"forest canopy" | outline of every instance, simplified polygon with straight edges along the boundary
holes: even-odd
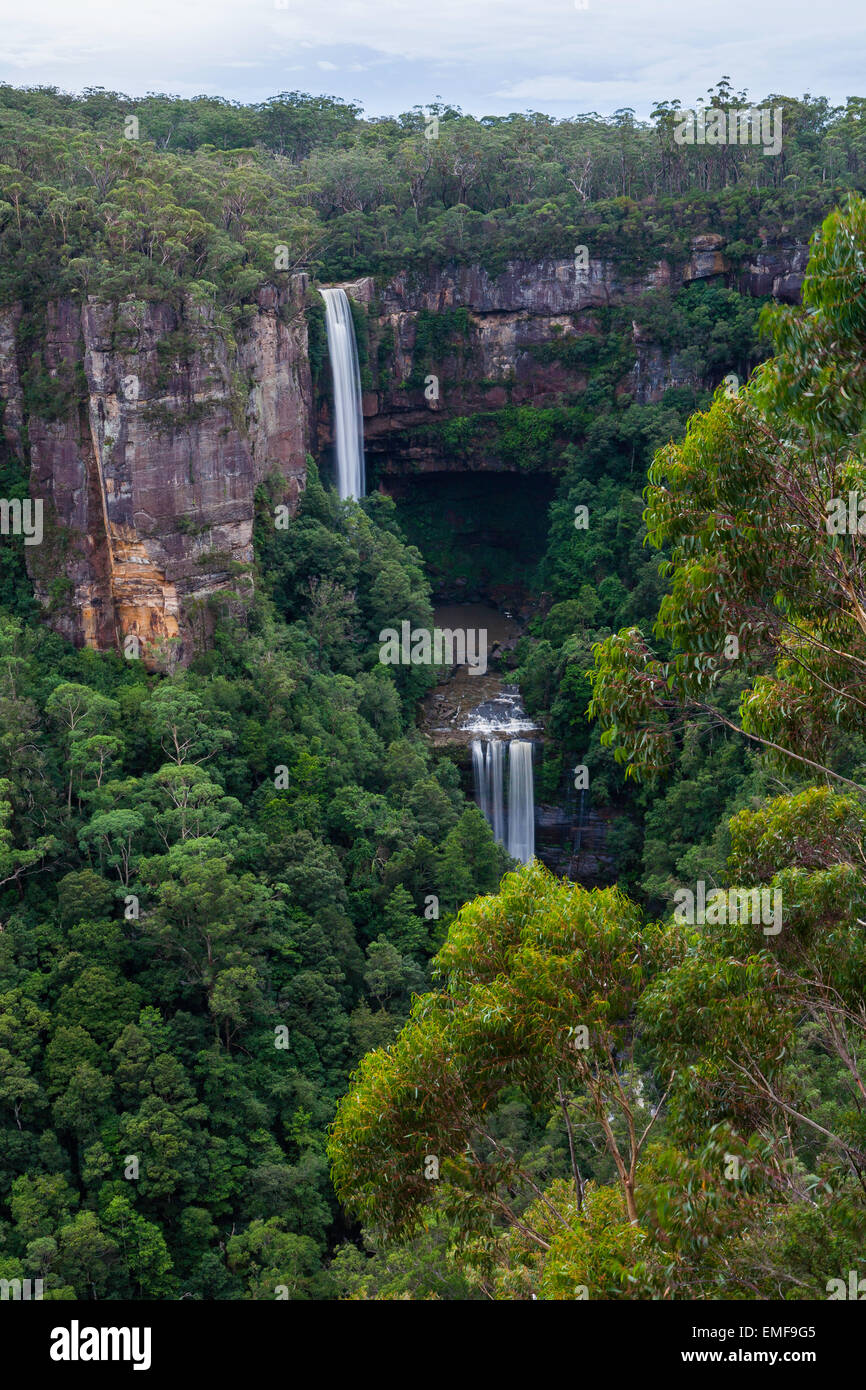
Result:
[[[709,411],[692,418],[685,441],[658,452],[647,491],[648,542],[670,554],[655,633],[672,651],[664,661],[651,654],[639,628],[622,630],[596,645],[592,710],[630,768],[649,776],[675,758],[695,720],[735,728],[716,692],[739,659],[750,679],[740,694],[741,728],[764,748],[788,789],[768,799],[755,798],[732,819],[725,880],[685,890],[673,915],[651,922],[616,888],[589,891],[535,866],[507,876],[496,893],[463,907],[434,963],[438,989],[417,999],[396,1042],[365,1057],[339,1105],[330,1143],[337,1193],[380,1236],[426,1242],[448,1231],[448,1252],[471,1286],[491,1298],[823,1298],[846,1269],[862,1272],[866,1213],[865,1079],[866,985],[862,667],[863,624],[859,524],[832,530],[833,498],[862,490],[866,325],[866,202],[856,198],[827,219],[815,241],[801,306],[767,313],[776,353],[736,395],[719,392]],[[546,1124],[547,1146],[515,1144],[515,1120]]]
[[[83,401],[83,367],[47,369],[41,355],[47,305],[63,297],[208,306],[208,321],[231,342],[262,285],[298,270],[327,281],[567,258],[584,242],[626,276],[687,259],[701,232],[724,238],[727,275],[652,289],[526,351],[535,370],[582,383],[551,405],[513,401],[432,422],[456,474],[485,448],[521,490],[450,507],[412,473],[417,511],[381,492],[341,501],[311,456],[290,526],[274,528],[281,479],[269,476],[256,495],[252,602],[210,601],[213,639],[175,674],[72,644],[47,625],[69,596],[59,565],[42,612],[17,542],[0,547],[0,1280],[42,1279],[47,1299],[823,1299],[830,1280],[866,1272],[866,1012],[863,673],[866,627],[860,520],[866,488],[866,101],[771,95],[757,103],[723,79],[706,101],[726,112],[757,104],[781,109],[786,137],[778,159],[748,145],[684,149],[673,138],[681,103],[661,100],[651,114],[473,117],[443,103],[380,119],[333,98],[286,91],[262,103],[0,85],[0,307],[19,309],[24,413],[53,429]],[[433,624],[434,578],[484,587],[498,535],[532,610],[506,667],[543,734],[535,787],[546,808],[575,810],[578,768],[606,840],[595,883],[570,882],[537,862],[519,869],[493,835],[457,763],[422,736],[417,712],[438,674],[379,661],[379,633],[399,616],[425,630]],[[421,312],[408,380],[386,382],[355,308],[364,386],[416,391],[470,339],[469,311]],[[814,235],[801,305],[770,305],[741,292],[740,272],[767,242],[803,247]],[[649,399],[634,392],[635,345],[644,341],[682,370]],[[21,457],[0,444],[0,492],[24,499],[31,443],[24,425]],[[326,349],[319,307],[305,305],[315,390]],[[529,560],[511,538],[520,530],[538,544]]]
[[[0,303],[28,292],[168,297],[187,289],[204,299],[235,307],[274,272],[276,246],[288,246],[290,266],[308,269],[324,280],[402,270],[450,261],[481,263],[494,273],[515,257],[570,256],[579,242],[634,268],[661,254],[682,255],[695,232],[722,230],[742,258],[757,248],[759,230],[776,226],[806,237],[848,188],[865,189],[866,129],[862,97],[833,108],[825,98],[769,96],[757,102],[722,79],[704,100],[722,112],[765,106],[781,110],[785,136],[780,156],[766,160],[753,144],[705,146],[698,152],[675,142],[680,101],[659,100],[647,122],[626,108],[607,118],[591,113],[559,120],[537,112],[478,119],[440,102],[390,118],[366,118],[353,104],[289,91],[250,106],[205,96],[189,99],[153,94],[138,99],[92,87],[76,97],[53,88],[19,89],[0,84],[0,253]]]

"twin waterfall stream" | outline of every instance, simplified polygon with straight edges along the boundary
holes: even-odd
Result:
[[[473,710],[467,727],[487,736],[473,739],[471,745],[476,799],[496,838],[519,863],[531,863],[535,850],[535,825],[532,742],[521,739],[504,739],[498,735],[509,729],[533,729],[531,722],[514,718],[514,706],[520,698],[502,691],[500,696]],[[328,348],[334,387],[334,436],[337,487],[340,499],[364,497],[366,488],[361,383],[355,330],[349,300],[343,288],[322,288],[321,292],[325,305]],[[505,762],[508,766],[507,802],[505,796]]]
[[[522,740],[504,741],[496,737],[485,740],[475,739],[471,744],[476,796],[480,808],[491,826],[495,839],[506,847],[510,855],[524,864],[531,862],[534,856],[535,842],[532,743]],[[508,767],[508,798],[506,819],[503,766],[507,755]]]

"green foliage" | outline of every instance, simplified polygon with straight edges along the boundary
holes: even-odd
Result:
[[[858,688],[863,636],[855,537],[833,534],[828,518],[832,497],[847,496],[860,477],[859,443],[866,403],[861,367],[866,328],[861,247],[866,236],[866,202],[854,197],[845,210],[829,217],[817,239],[804,290],[804,307],[766,315],[778,351],[739,396],[718,395],[707,413],[693,417],[685,441],[659,451],[651,473],[645,516],[650,543],[671,553],[661,567],[671,586],[660,605],[654,632],[673,655],[656,657],[638,627],[627,627],[598,645],[593,708],[605,721],[604,739],[635,772],[657,773],[668,764],[684,716],[719,719],[804,769],[832,768],[837,778],[855,762],[862,725]],[[721,711],[713,692],[731,669],[751,679],[740,697],[739,723]]]
[[[862,593],[857,536],[825,525],[831,498],[862,486],[865,202],[854,199],[825,223],[811,260],[803,308],[764,314],[778,350],[738,398],[722,398],[691,421],[684,443],[660,450],[651,475],[644,518],[648,541],[667,552],[656,629],[658,657],[637,624],[596,641],[593,669],[585,627],[621,612],[629,595],[609,583],[620,533],[643,539],[632,497],[575,466],[562,502],[554,503],[552,556],[568,577],[522,648],[519,676],[530,707],[542,708],[564,742],[587,737],[584,725],[556,701],[594,686],[590,712],[604,719],[603,742],[645,774],[678,770],[666,791],[645,796],[644,887],[662,905],[684,880],[728,881],[723,911],[649,924],[618,889],[589,893],[532,866],[504,879],[498,895],[463,906],[435,963],[443,988],[417,1000],[398,1038],[364,1058],[337,1110],[329,1147],[338,1195],[372,1227],[416,1252],[442,1226],[454,1232],[450,1262],[493,1298],[824,1298],[833,1279],[862,1268],[866,1139],[862,1113],[866,890],[863,862]],[[502,1142],[500,1129],[515,1102],[554,1117],[558,1105],[568,1136],[571,1174],[538,1166],[538,1141]],[[737,737],[741,728],[795,775],[821,774],[825,784],[789,790],[765,803],[768,775]],[[587,1175],[580,1143],[594,1123],[613,1170]],[[596,531],[565,539],[577,503],[595,508]],[[701,725],[735,735],[699,745]],[[663,1095],[649,1108],[645,1080]],[[721,652],[733,632],[740,648]]]
[[[425,117],[419,108],[392,118],[364,119],[355,105],[289,91],[252,106],[203,96],[187,99],[159,94],[138,98],[94,88],[74,97],[49,87],[19,89],[0,85],[4,162],[0,167],[0,302],[67,294],[172,299],[188,288],[233,311],[274,273],[275,246],[289,245],[291,265],[320,270],[326,280],[427,268],[432,261],[483,265],[495,275],[516,259],[567,258],[578,243],[635,276],[666,255],[684,261],[694,234],[720,230],[730,236],[730,259],[740,262],[758,250],[761,233],[805,234],[848,189],[865,187],[861,98],[834,109],[822,98],[773,97],[769,104],[782,106],[786,138],[781,156],[768,161],[752,146],[706,147],[700,160],[673,140],[673,109],[663,101],[647,123],[629,113],[558,120],[535,112],[479,120],[438,103],[439,140],[424,140]],[[456,317],[451,330],[419,324],[423,350],[436,354],[462,329]],[[725,110],[746,99],[727,89],[712,96]],[[139,139],[124,138],[130,116],[139,121]]]
[[[245,629],[224,618],[211,650],[174,678],[71,646],[39,625],[18,542],[0,551],[0,1206],[3,1277],[41,1276],[52,1299],[572,1298],[823,1298],[828,1276],[863,1266],[863,993],[863,584],[857,538],[826,531],[827,497],[862,488],[865,203],[853,197],[815,239],[802,309],[764,309],[715,281],[595,311],[531,354],[580,378],[573,397],[479,412],[427,427],[448,461],[516,470],[494,503],[467,488],[395,505],[383,495],[341,504],[309,464],[306,492],[287,532],[272,524],[282,480],[261,486],[256,521],[257,596]],[[782,98],[787,140],[778,160],[746,147],[706,149],[700,166],[670,138],[676,109],[557,121],[538,113],[477,120],[440,105],[440,140],[424,140],[422,111],[367,121],[355,106],[289,92],[252,107],[213,99],[0,87],[0,304],[21,304],[22,389],[28,413],[56,423],[84,402],[83,369],[44,357],[47,305],[65,296],[116,301],[115,345],[131,345],[143,301],[194,304],[228,341],[287,244],[292,266],[328,279],[419,274],[460,262],[493,274],[586,244],[624,280],[689,257],[696,234],[721,231],[732,267],[748,266],[766,236],[804,236],[866,172],[863,103]],[[432,623],[428,574],[441,583],[523,586],[541,601],[515,659],[525,703],[546,725],[538,790],[554,798],[577,761],[590,768],[593,804],[618,812],[608,842],[620,884],[590,892],[534,865],[516,874],[446,759],[439,763],[415,730],[415,709],[435,675],[378,661],[381,628]],[[748,922],[659,922],[681,885],[699,879],[782,895],[784,927],[776,940]],[[474,370],[472,317],[458,308],[417,312],[410,389],[432,371],[455,383]],[[645,406],[621,390],[634,361],[635,330],[674,356],[680,386]],[[394,333],[371,342],[368,313],[351,301],[365,388],[385,389]],[[158,344],[155,385],[166,390],[199,342],[189,319]],[[312,292],[305,312],[314,383],[326,360],[323,305]],[[734,401],[705,389],[731,370],[745,381],[770,339],[776,353]],[[24,498],[27,472],[2,444],[0,494]],[[674,773],[623,793],[614,756],[649,774]],[[182,414],[150,413],[151,428],[167,431],[207,410],[192,402]],[[337,1199],[368,1224],[352,1244]],[[745,100],[723,82],[712,99],[727,109]],[[738,665],[719,654],[731,632],[740,638]],[[60,605],[68,582],[51,573],[44,586]],[[134,112],[142,139],[123,138]]]
[[[385,623],[431,621],[429,595],[418,554],[404,543],[387,498],[347,507],[321,487],[312,464],[302,506],[289,532],[277,531],[263,488],[257,531],[258,560],[265,577],[246,631],[220,628],[212,652],[185,673],[160,678],[121,658],[73,649],[43,628],[6,613],[0,619],[0,1106],[0,1208],[4,1221],[4,1259],[43,1276],[49,1297],[310,1299],[335,1296],[338,1286],[327,1270],[338,1215],[323,1153],[324,1131],[353,1064],[368,1044],[393,1035],[407,1015],[412,993],[426,988],[437,923],[424,918],[426,895],[442,896],[443,914],[496,885],[509,861],[475,808],[467,808],[449,765],[440,768],[414,730],[414,705],[430,676],[380,664],[378,634]]]
[[[405,386],[418,388],[424,386],[426,375],[446,360],[456,356],[458,379],[461,351],[468,342],[470,334],[470,315],[466,308],[440,310],[434,313],[422,308],[415,317],[415,340],[413,352],[413,368]]]
[[[630,1214],[634,1209],[634,1180],[639,1148],[633,1130],[637,1091],[629,1019],[653,960],[652,936],[639,934],[635,909],[613,889],[588,893],[536,866],[505,878],[499,896],[478,899],[461,910],[434,965],[444,989],[416,1000],[406,1027],[389,1049],[366,1056],[337,1112],[330,1145],[336,1191],[368,1224],[396,1235],[415,1232],[431,1204],[472,1238],[482,1240],[493,1216],[510,1212],[508,1193],[532,1183],[514,1156],[498,1144],[487,1117],[512,1088],[519,1088],[534,1107],[573,1109],[576,1125],[597,1125],[620,1174],[623,1200]],[[425,1156],[436,1155],[442,1177],[433,1183],[425,1173]],[[625,1122],[630,1140],[615,1136],[611,1109]],[[611,1057],[631,1056],[621,1071],[634,1073],[627,1084]],[[575,1171],[579,1202],[582,1185]]]

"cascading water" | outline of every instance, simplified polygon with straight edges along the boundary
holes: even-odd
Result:
[[[509,829],[507,847],[510,855],[524,864],[530,863],[534,856],[535,829],[534,824],[534,795],[532,753],[532,743],[515,739],[509,745],[509,796],[508,815]]]
[[[516,739],[504,745],[502,740],[493,738],[488,740],[475,739],[471,744],[476,797],[480,808],[491,826],[496,840],[506,846],[511,855],[523,863],[530,863],[534,856],[534,796],[532,754],[532,743]],[[506,746],[508,750],[509,776],[508,817],[508,833],[506,838],[503,767]]]
[[[359,362],[352,313],[346,293],[341,287],[320,290],[325,303],[327,340],[333,378],[336,464],[339,497],[357,499],[365,495],[365,472],[362,404]]]
[[[494,837],[499,843],[504,843],[505,837],[505,815],[503,795],[503,745],[500,739],[493,739],[488,746],[490,767],[492,826]]]
[[[486,750],[487,745],[478,740],[473,740],[471,745],[475,790],[476,797],[479,807],[487,820],[491,823],[489,786],[487,777]]]
[[[490,790],[487,774],[486,745],[479,740],[473,740],[471,746],[476,800],[481,810],[488,822],[492,824],[490,806]]]
[[[497,739],[483,741],[475,739],[471,745],[476,796],[480,808],[491,826],[496,840],[505,844],[505,816],[503,792],[503,742]]]

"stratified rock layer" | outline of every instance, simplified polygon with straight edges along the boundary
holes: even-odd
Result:
[[[287,289],[263,288],[236,340],[215,325],[213,308],[187,301],[180,313],[164,303],[131,301],[115,304],[63,301],[49,306],[41,360],[51,375],[78,367],[85,383],[61,418],[47,421],[32,413],[26,419],[32,495],[43,500],[47,522],[43,545],[29,548],[28,559],[38,598],[48,607],[53,580],[64,574],[73,587],[67,603],[51,603],[51,622],[77,643],[139,652],[149,664],[169,667],[186,661],[207,639],[212,621],[212,599],[241,603],[250,593],[255,488],[270,474],[282,478],[282,499],[293,508],[304,485],[312,404],[304,304],[307,277],[295,276]],[[4,419],[7,444],[22,457],[21,361],[16,346],[17,312],[0,321],[0,385],[7,403]]]
[[[738,272],[726,255],[726,239],[716,232],[694,236],[688,261],[678,264],[663,259],[638,276],[625,277],[614,263],[590,258],[585,270],[579,258],[510,262],[503,273],[495,277],[479,266],[445,266],[423,275],[407,271],[378,289],[371,277],[344,286],[349,294],[372,312],[370,359],[386,366],[388,385],[364,394],[366,452],[379,475],[440,471],[444,468],[500,471],[512,465],[482,448],[460,458],[450,457],[431,426],[439,419],[498,410],[507,404],[545,407],[576,400],[587,385],[587,373],[560,360],[539,360],[538,347],[603,332],[598,310],[636,302],[646,292],[666,289],[672,292],[698,281],[714,280],[752,296],[771,295],[790,303],[799,299],[809,247],[787,236],[771,241],[765,233],[762,250]],[[633,366],[620,385],[639,404],[655,403],[672,386],[702,387],[686,360],[645,339],[635,324]],[[464,340],[452,346],[432,366],[419,355],[419,317],[462,310],[467,328]],[[319,413],[319,438],[326,443],[329,437],[326,413]],[[438,373],[436,390],[424,388],[430,371]]]
[[[293,510],[305,482],[306,455],[330,445],[327,371],[317,400],[311,383],[306,322],[307,276],[295,275],[283,287],[264,286],[233,338],[211,307],[189,299],[179,311],[164,303],[128,300],[119,304],[65,300],[50,305],[37,351],[41,373],[69,387],[50,417],[37,394],[21,389],[33,344],[32,326],[24,348],[20,307],[0,311],[0,390],[6,446],[30,471],[31,495],[44,501],[45,537],[42,545],[26,547],[28,566],[49,621],[74,642],[102,649],[137,649],[149,664],[170,668],[206,645],[219,602],[243,606],[250,596],[255,488],[268,475],[282,479],[281,498]],[[659,262],[631,279],[610,262],[590,258],[585,270],[576,259],[511,262],[498,277],[477,266],[454,266],[397,276],[383,286],[367,276],[344,287],[367,310],[369,363],[376,388],[364,391],[365,451],[379,477],[428,471],[517,468],[490,446],[450,457],[433,425],[440,419],[494,412],[506,405],[555,405],[575,400],[587,385],[586,372],[539,349],[564,338],[598,335],[604,307],[632,303],[648,292],[714,278],[747,294],[798,299],[808,248],[792,238],[765,239],[761,252],[740,273],[731,269],[723,236],[709,232],[695,237],[686,263]],[[646,339],[635,324],[633,364],[620,387],[640,403],[656,402],[671,385],[695,385],[686,362]],[[437,390],[430,388],[430,360],[418,349],[419,317],[463,310],[464,338],[436,362]]]

